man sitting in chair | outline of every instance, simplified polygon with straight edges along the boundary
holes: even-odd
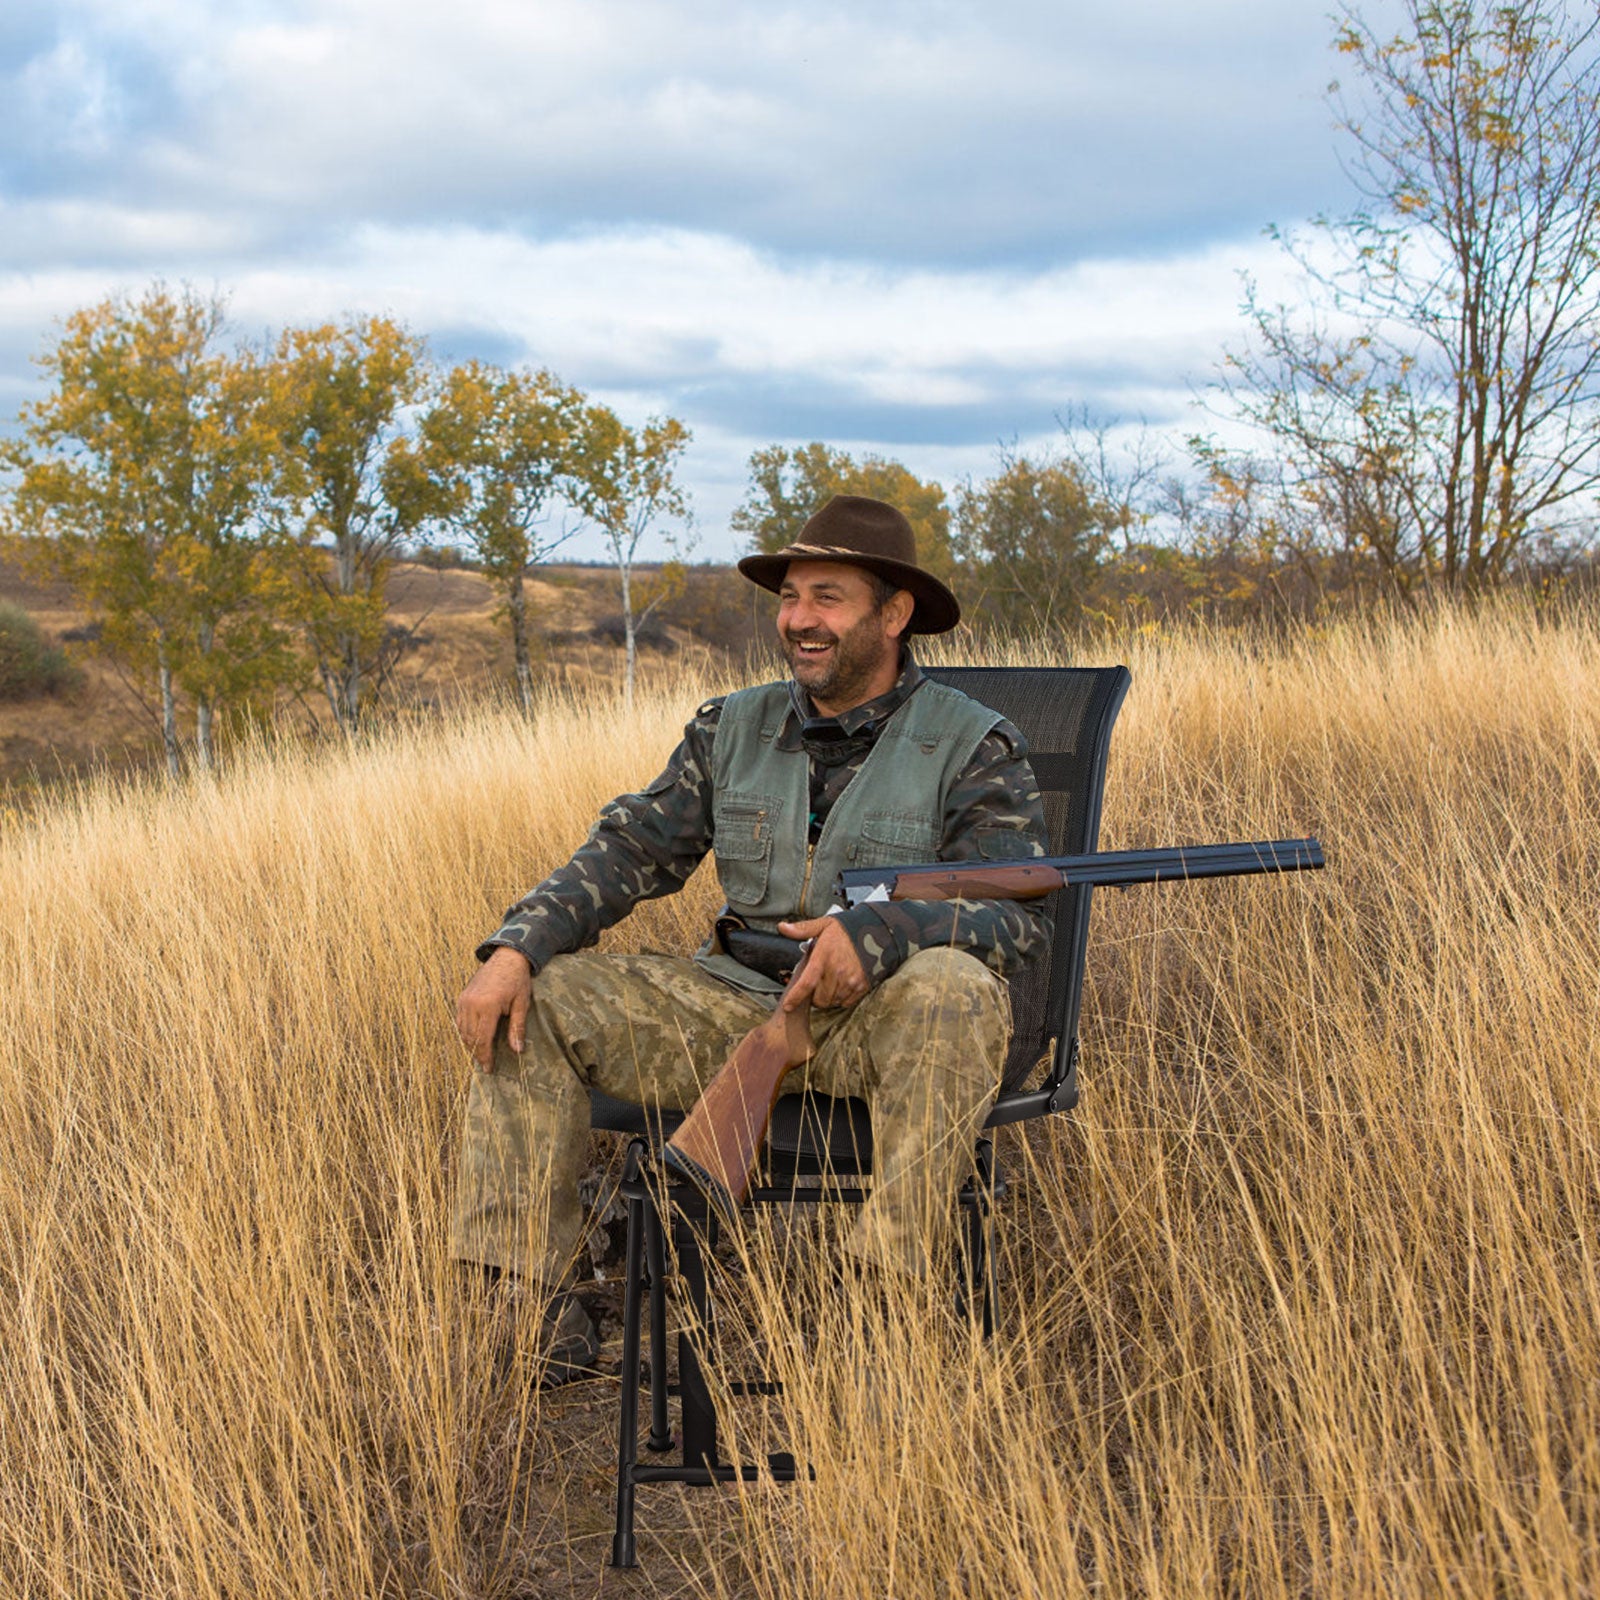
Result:
[[[626,1102],[686,1109],[744,1035],[771,1015],[784,983],[733,959],[715,932],[692,958],[586,950],[637,903],[677,891],[711,849],[730,915],[750,928],[814,944],[788,1006],[811,1000],[814,1055],[788,1084],[867,1100],[874,1128],[874,1184],[847,1243],[852,1256],[880,1271],[921,1276],[998,1086],[1010,1030],[1006,975],[1047,951],[1051,930],[1039,904],[1019,901],[881,903],[834,909],[835,876],[845,867],[1044,855],[1048,836],[1023,737],[1011,724],[959,692],[923,677],[906,646],[911,635],[948,631],[961,614],[950,590],[918,566],[912,527],[895,507],[848,494],[830,499],[786,550],[741,559],[740,572],[779,597],[777,632],[793,676],[701,704],[664,771],[641,792],[612,800],[575,856],[517,903],[477,952],[482,964],[458,1000],[458,1030],[474,1058],[450,1240],[455,1258],[516,1279],[543,1298],[547,1382],[591,1368],[597,1350],[593,1323],[565,1286],[583,1225],[577,1187],[587,1148],[590,1086]]]

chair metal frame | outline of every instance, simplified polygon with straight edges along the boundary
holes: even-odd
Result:
[[[708,1290],[704,1252],[715,1249],[719,1220],[693,1185],[665,1184],[650,1157],[683,1114],[632,1107],[595,1091],[591,1093],[591,1126],[631,1135],[620,1191],[628,1216],[613,1566],[637,1565],[634,1513],[638,1485],[666,1481],[697,1485],[764,1478],[790,1482],[804,1471],[786,1451],[770,1455],[761,1464],[723,1462],[718,1452],[716,1411],[703,1372],[714,1337],[715,1308]],[[1051,958],[1011,979],[1018,1025],[1002,1074],[1002,1086],[974,1152],[974,1176],[961,1189],[964,1257],[955,1295],[964,1310],[976,1300],[985,1335],[993,1330],[995,1293],[991,1234],[994,1203],[1005,1194],[990,1130],[1074,1108],[1078,1101],[1078,1025],[1089,931],[1092,889],[1068,886],[1049,897],[1055,932]],[[1053,853],[1080,853],[1096,849],[1112,730],[1132,679],[1125,666],[1101,668],[928,668],[927,676],[960,688],[1022,728],[1045,803]],[[871,1121],[864,1102],[806,1094],[780,1098],[769,1135],[765,1180],[752,1189],[747,1204],[860,1203],[868,1192],[855,1181],[871,1173]],[[1038,704],[1043,688],[1083,707],[1071,749],[1059,750],[1037,736],[1028,708]],[[677,1337],[678,1379],[669,1383],[667,1310],[668,1254],[663,1209],[670,1219],[673,1262],[689,1299],[687,1326]],[[648,1384],[651,1398],[647,1451],[661,1455],[681,1447],[678,1463],[640,1463],[638,1425],[645,1298],[649,1306]],[[734,1396],[773,1394],[778,1385],[760,1378],[726,1385]],[[672,1438],[668,1402],[674,1394],[680,1401],[680,1438]],[[796,1186],[802,1177],[821,1179],[818,1187]],[[1036,1067],[1048,1055],[1042,1078]]]

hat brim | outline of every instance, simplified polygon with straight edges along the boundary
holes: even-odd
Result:
[[[851,550],[826,550],[810,547],[803,550],[787,549],[779,552],[754,554],[741,558],[736,565],[740,573],[764,589],[777,593],[790,566],[799,562],[829,561],[862,567],[910,592],[915,602],[908,631],[920,635],[938,634],[954,628],[960,620],[960,605],[949,589],[922,569],[891,559],[866,556]]]

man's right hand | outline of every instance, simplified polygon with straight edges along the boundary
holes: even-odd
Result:
[[[532,967],[526,958],[513,948],[500,946],[484,961],[457,1000],[457,1031],[481,1070],[493,1072],[493,1040],[502,1017],[509,1017],[508,1042],[513,1052],[520,1053],[524,1045],[525,1025],[531,998]]]

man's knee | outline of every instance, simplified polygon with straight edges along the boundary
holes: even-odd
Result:
[[[533,977],[530,994],[530,1041],[541,1035],[564,1048],[602,1029],[606,1019],[629,1014],[639,1003],[627,969],[615,956],[592,951],[556,955]]]
[[[687,1108],[698,1097],[703,1081],[745,1033],[767,1015],[764,1008],[704,976],[688,960],[654,955],[606,954],[589,951],[556,956],[534,979],[523,1069],[534,1056],[550,1066],[562,1061],[581,1082],[629,1102]]]
[[[502,1018],[493,1045],[493,1074],[505,1081],[527,1080],[529,1074],[554,1069],[559,1061],[569,1061],[574,1044],[591,1032],[594,1016],[617,999],[611,992],[616,980],[606,971],[609,958],[594,952],[555,955],[531,980],[524,1050],[519,1054],[510,1050],[508,1020]]]
[[[1005,981],[969,952],[949,947],[924,949],[910,956],[884,986],[886,997],[892,996],[897,1007],[931,1007],[973,1020],[1009,1026],[1009,991]]]
[[[1010,1035],[1009,991],[1005,982],[970,953],[947,948],[935,948],[913,954],[877,992],[869,1050],[879,1063],[904,1059],[909,1049],[920,1061],[941,1063],[941,1070],[974,1075],[974,1080],[987,1082],[991,1065],[997,1072]]]

